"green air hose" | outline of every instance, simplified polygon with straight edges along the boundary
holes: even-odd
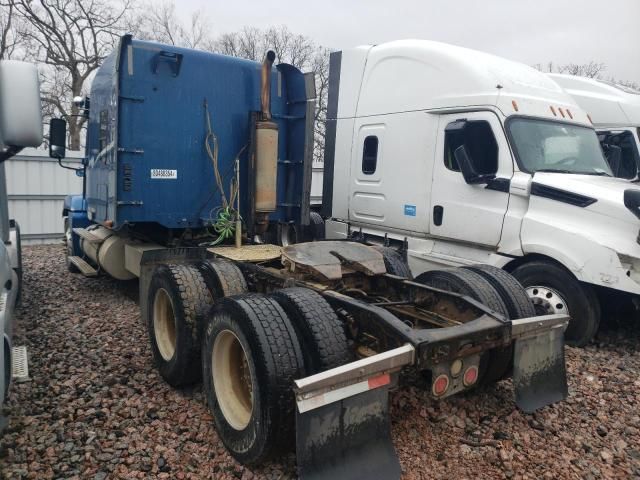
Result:
[[[213,224],[213,229],[218,236],[218,237],[215,241],[211,243],[212,246],[217,245],[225,240],[234,237],[237,214],[235,210],[229,207],[218,209],[217,217]]]
[[[228,239],[233,238],[236,228],[236,224],[240,225],[241,218],[238,211],[233,207],[237,199],[239,187],[237,183],[239,163],[239,158],[245,149],[246,145],[241,149],[236,157],[235,166],[235,173],[230,183],[229,194],[229,198],[227,199],[222,177],[219,170],[218,161],[219,144],[218,139],[212,128],[211,119],[206,98],[204,102],[205,113],[207,121],[207,133],[205,141],[205,145],[207,153],[212,162],[217,188],[220,193],[222,206],[212,211],[213,215],[209,214],[213,229],[218,237],[209,245],[217,245]]]

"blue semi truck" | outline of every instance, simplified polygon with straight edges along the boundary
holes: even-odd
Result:
[[[287,64],[273,65],[276,56],[270,51],[262,63],[142,41],[126,36],[97,72],[89,97],[81,101],[88,122],[83,194],[68,198],[64,211],[69,269],[90,277],[104,273],[121,280],[139,278],[141,318],[147,330],[155,363],[162,377],[175,388],[201,380],[220,437],[233,456],[245,464],[256,464],[295,446],[300,478],[400,478],[400,467],[390,439],[387,390],[398,385],[401,371],[419,371],[433,397],[442,398],[513,375],[517,406],[528,412],[567,397],[563,344],[564,315],[537,316],[525,292],[510,275],[488,266],[436,271],[413,281],[401,251],[360,241],[317,241],[290,244],[295,232],[322,230],[309,205],[313,140],[314,78]],[[50,154],[63,163],[65,148],[65,122],[51,121]],[[339,69],[331,69],[330,103],[337,101]]]

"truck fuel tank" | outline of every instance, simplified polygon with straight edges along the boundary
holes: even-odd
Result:
[[[90,235],[81,235],[80,248],[93,263],[114,278],[120,280],[130,280],[136,276],[125,268],[125,245],[135,243],[134,240],[118,236],[111,230],[101,226],[85,230]]]

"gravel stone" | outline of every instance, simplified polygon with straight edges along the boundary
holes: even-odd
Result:
[[[181,390],[172,389],[158,375],[153,365],[146,331],[140,320],[136,282],[117,282],[106,277],[91,279],[67,273],[62,245],[24,247],[24,301],[17,311],[14,344],[28,346],[31,381],[13,385],[5,409],[10,421],[0,441],[0,479],[142,479],[151,478],[251,480],[295,478],[295,458],[292,454],[263,466],[244,468],[228,454],[216,433],[199,385]],[[441,401],[432,400],[420,381],[405,381],[390,397],[392,438],[403,469],[403,480],[442,478],[479,479],[508,478],[519,479],[629,478],[640,477],[640,416],[636,407],[640,404],[640,321],[630,318],[603,324],[596,342],[582,349],[566,348],[570,398],[529,416],[515,409],[511,380]]]

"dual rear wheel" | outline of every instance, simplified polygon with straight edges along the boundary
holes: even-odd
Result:
[[[176,387],[193,383],[202,377],[205,396],[221,439],[232,455],[244,464],[259,463],[292,447],[294,438],[295,401],[290,389],[294,380],[347,363],[352,359],[343,325],[327,301],[316,292],[303,288],[287,288],[270,295],[248,293],[242,272],[231,262],[215,260],[193,265],[165,265],[157,267],[152,277],[148,294],[147,323],[155,362],[163,378],[170,384]]]
[[[194,265],[162,265],[157,267],[152,277],[147,300],[149,306],[147,322],[154,358],[162,376],[173,386],[182,386],[203,379],[203,389],[221,439],[232,455],[244,464],[259,463],[290,448],[294,438],[295,401],[290,389],[294,380],[347,363],[353,359],[343,325],[325,299],[314,291],[298,287],[283,289],[271,295],[248,293],[244,276],[235,264],[221,259]],[[491,266],[475,266],[467,268],[427,272],[418,276],[415,281],[470,296],[508,319],[534,316],[536,311],[524,288],[508,273]],[[505,377],[512,365],[512,346],[488,351],[481,359],[480,383],[492,383]],[[396,258],[385,258],[389,269],[396,268]],[[395,269],[394,274],[404,276],[411,273]]]
[[[462,294],[480,302],[492,310],[508,319],[514,319],[535,316],[535,310],[525,290],[512,276],[500,269],[489,265],[479,265],[447,270],[436,270],[425,272],[417,276],[415,281],[430,286]],[[479,384],[490,384],[505,378],[512,368],[513,350],[512,346],[493,349],[483,354],[480,361]]]
[[[294,380],[350,362],[350,354],[345,333],[339,320],[328,303],[318,293],[302,288],[287,288],[272,295],[250,294],[225,298],[216,305],[207,322],[203,340],[202,361],[204,391],[222,441],[235,458],[245,464],[259,463],[291,448],[295,437],[295,402],[290,390]]]

